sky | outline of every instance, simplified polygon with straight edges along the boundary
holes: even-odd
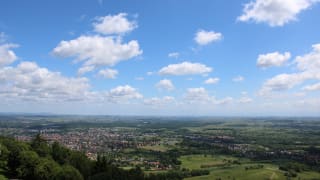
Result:
[[[60,114],[134,115],[192,116],[320,116],[320,0],[240,0],[236,1],[214,0],[187,0],[124,0],[120,1],[102,0],[57,0],[53,1],[33,0],[26,1],[14,0],[5,0],[0,2],[0,112],[54,113]]]

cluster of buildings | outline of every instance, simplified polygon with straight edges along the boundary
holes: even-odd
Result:
[[[50,129],[43,129],[39,131],[30,133],[31,132],[24,132],[18,133],[14,136],[17,140],[26,141],[31,141],[35,133],[40,133],[43,138],[47,140],[49,144],[57,142],[70,149],[85,152],[88,158],[95,160],[98,154],[109,152],[118,152],[127,148],[140,148],[144,146],[151,146],[160,144],[160,139],[158,138],[156,133],[142,133],[133,129],[113,128],[79,128],[77,129],[68,130]]]

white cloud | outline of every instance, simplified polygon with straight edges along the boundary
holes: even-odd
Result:
[[[78,69],[78,75],[82,75],[89,72],[93,71],[95,68],[94,66],[84,66]]]
[[[244,77],[242,76],[238,76],[236,77],[235,77],[231,80],[235,82],[240,82],[244,81]]]
[[[0,45],[0,67],[3,66],[8,65],[14,62],[17,58],[16,54],[10,49],[15,48],[19,46],[15,44],[2,44],[4,45]]]
[[[67,101],[82,100],[90,95],[88,79],[84,78],[70,78],[62,76],[59,72],[52,72],[45,68],[39,67],[36,63],[32,62],[22,62],[16,66],[18,67],[5,67],[0,70],[0,96],[4,99],[27,100],[38,101],[42,100],[49,101]]]
[[[205,88],[201,87],[199,88],[188,88],[187,91],[184,96],[184,100],[188,103],[195,104],[205,104],[220,105],[232,103],[233,99],[232,97],[226,97],[222,99],[217,99],[213,96],[210,96],[208,92]]]
[[[212,71],[212,68],[200,63],[196,63],[186,62],[187,61],[177,64],[171,64],[167,66],[160,69],[159,74],[164,75],[191,75],[200,74],[204,74],[208,73]]]
[[[309,74],[313,74],[314,75],[309,75],[316,78],[320,78],[320,43],[318,44],[316,44],[312,45],[313,51],[310,53],[303,56],[297,56],[295,60],[295,62],[297,66],[297,68],[301,71],[309,72]]]
[[[93,25],[96,32],[107,35],[112,34],[123,34],[129,32],[130,32],[136,28],[137,28],[137,23],[134,21],[129,21],[127,18],[127,14],[125,13],[120,13],[116,15],[109,15],[102,17],[98,17],[96,22]]]
[[[203,83],[208,84],[215,84],[219,82],[221,80],[218,78],[210,78],[204,81],[206,82]]]
[[[231,97],[225,97],[225,98],[218,100],[214,99],[214,104],[217,105],[222,105],[229,104],[233,102],[233,98]]]
[[[297,15],[302,11],[307,9],[320,0],[255,0],[245,4],[242,15],[238,17],[238,20],[246,22],[247,21],[253,21],[257,23],[266,23],[272,26],[282,26],[287,23],[297,20]]]
[[[160,80],[155,86],[160,90],[166,90],[170,91],[175,89],[175,88],[172,82],[170,81],[172,80],[166,79],[162,79],[164,80]]]
[[[147,99],[144,100],[144,104],[149,106],[153,106],[160,107],[171,104],[175,102],[175,98],[171,96],[166,96],[162,98],[155,97]]]
[[[252,99],[248,97],[242,97],[237,101],[240,103],[244,104],[253,102],[253,99]]]
[[[173,53],[169,53],[168,56],[170,58],[177,58],[181,55],[177,52],[171,52]]]
[[[123,85],[125,86],[119,86],[110,90],[111,91],[107,92],[107,96],[106,94],[107,100],[108,100],[115,103],[129,103],[127,102],[131,99],[140,99],[144,97],[134,88],[128,85]]]
[[[276,91],[283,90],[287,90],[293,87],[298,84],[302,83],[304,79],[300,74],[280,74],[268,80],[264,83],[264,87],[268,89],[273,91],[276,90]]]
[[[221,33],[217,33],[213,31],[211,31],[199,30],[196,34],[194,38],[194,40],[195,40],[197,44],[202,45],[207,45],[211,43],[219,40],[222,39],[222,35]]]
[[[83,70],[79,69],[79,72],[88,72],[85,70],[91,70],[92,67],[107,66],[112,66],[122,61],[127,60],[142,54],[142,49],[141,51],[137,41],[133,40],[126,43],[122,43],[121,39],[115,39],[112,37],[104,37],[95,35],[97,36],[81,36],[76,39],[68,41],[61,41],[57,47],[53,49],[53,54],[57,56],[65,58],[68,57],[75,57],[77,62],[84,61],[82,69]]]
[[[201,102],[206,103],[212,100],[212,97],[210,97],[206,89],[202,87],[198,88],[188,88],[186,93],[184,97],[184,99],[191,103],[197,102]]]
[[[0,99],[5,100],[18,102],[27,101],[48,103],[53,102],[61,102],[76,101],[100,103],[117,103],[128,104],[130,100],[139,99],[143,97],[136,89],[128,85],[116,87],[108,91],[91,91],[90,88],[89,80],[83,77],[73,78],[63,76],[60,72],[54,72],[50,71],[46,68],[39,67],[35,62],[22,62],[16,66],[18,67],[6,67],[0,68]]]
[[[110,68],[106,69],[103,69],[98,72],[98,75],[108,79],[115,79],[118,74],[118,71],[113,69],[109,69]]]
[[[259,93],[261,95],[265,95],[273,91],[278,91],[287,90],[292,88],[300,84],[301,84],[307,80],[315,79],[316,80],[320,80],[320,44],[316,44],[311,47],[313,47],[313,51],[309,53],[302,56],[297,56],[295,59],[294,63],[298,72],[292,73],[291,74],[287,73],[283,73],[275,76],[267,80],[263,85]],[[306,90],[311,88],[312,89],[310,85]]]
[[[291,58],[291,54],[288,52],[286,52],[282,54],[278,52],[272,52],[274,53],[260,54],[257,61],[257,66],[264,68],[270,67],[273,66],[278,66],[278,67],[283,65]]]
[[[310,91],[320,91],[320,83],[315,83],[317,84],[308,85],[303,88],[303,90]]]

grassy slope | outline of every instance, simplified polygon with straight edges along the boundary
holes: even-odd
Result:
[[[198,169],[202,168],[199,166],[204,165],[215,165],[217,166],[227,164],[227,160],[234,160],[238,159],[233,157],[227,156],[213,156],[209,155],[206,157],[203,155],[190,155],[186,156],[183,156],[178,160],[182,161],[182,165],[180,166],[183,168],[194,169]]]
[[[282,174],[284,173],[275,168],[275,166],[269,165],[264,164],[264,168],[262,169],[247,170],[247,171],[244,169],[245,165],[233,166],[234,167],[223,168],[211,169],[210,175],[206,176],[195,177],[191,178],[186,178],[189,180],[204,180],[209,179],[213,180],[217,178],[228,179],[232,179],[234,178],[238,180],[243,180],[270,179],[275,179],[284,180],[287,178]]]
[[[183,162],[182,163],[181,167],[192,169],[200,169],[200,165],[217,165],[206,169],[210,170],[210,175],[187,178],[187,180],[214,180],[218,178],[225,179],[232,179],[234,178],[238,180],[251,180],[264,179],[285,180],[284,171],[280,171],[276,165],[263,163],[257,163],[251,162],[247,160],[240,160],[242,164],[240,165],[231,164],[224,160],[234,160],[238,159],[233,157],[227,156],[218,156],[212,157],[210,156],[204,157],[204,155],[190,155],[188,156],[183,156],[179,159]],[[320,179],[320,173],[314,172],[302,172],[304,173],[299,173],[297,178],[306,179],[316,178]],[[261,169],[257,169],[245,170],[245,166],[253,166],[258,164],[262,164],[265,166]]]

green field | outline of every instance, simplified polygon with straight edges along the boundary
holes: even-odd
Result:
[[[226,156],[218,155],[220,156],[215,156],[207,155],[205,158],[205,155],[188,155],[186,156],[182,156],[178,159],[182,162],[181,166],[182,168],[195,169],[200,169],[201,167],[201,165],[206,165],[214,167],[214,166],[218,166],[227,165],[229,160],[230,161],[236,160],[238,159],[230,156]]]
[[[250,162],[249,160],[243,159],[238,159],[234,157],[228,156],[209,156],[205,157],[204,155],[190,155],[186,156],[182,156],[180,159],[182,163],[181,167],[191,169],[200,169],[204,165],[209,165],[208,169],[210,172],[210,174],[205,176],[199,176],[190,178],[186,178],[186,180],[205,180],[226,179],[249,180],[258,180],[262,179],[275,180],[285,180],[288,178],[284,174],[285,172],[278,169],[278,166],[276,165],[265,163]],[[302,173],[298,173],[297,177],[291,179],[320,179],[320,173],[314,172],[304,172]],[[257,169],[253,169],[245,170],[245,167],[252,166],[256,166],[259,165],[263,165],[263,168]],[[238,160],[242,164],[235,164],[231,162],[234,160]]]
[[[245,164],[243,165],[239,165],[227,167],[213,168],[211,169],[210,174],[211,175],[195,177],[191,178],[186,178],[189,180],[193,180],[220,179],[218,178],[225,179],[236,179],[242,180],[269,179],[286,179],[285,175],[284,177],[284,172],[278,170],[277,166],[266,164],[262,164],[265,166],[261,169],[245,170],[245,166],[250,165],[255,165],[253,164]]]

